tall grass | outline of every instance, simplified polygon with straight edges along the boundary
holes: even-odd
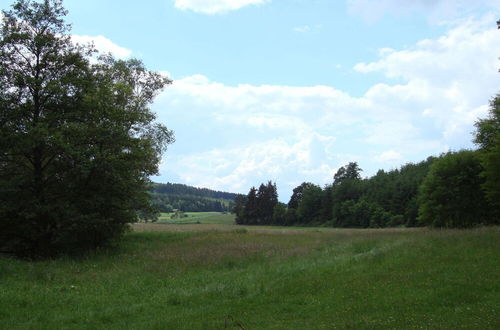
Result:
[[[499,309],[500,289],[498,280],[500,228],[494,227],[471,230],[360,230],[300,230],[264,231],[240,230],[185,232],[130,232],[119,249],[102,251],[78,260],[64,259],[33,263],[0,257],[0,329],[104,328],[109,329],[314,329],[355,328],[378,329],[402,328],[495,329],[500,328]]]

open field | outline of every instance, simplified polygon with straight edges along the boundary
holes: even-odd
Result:
[[[172,219],[170,218],[173,213],[162,213],[158,220],[159,223],[168,224],[217,224],[230,225],[234,224],[234,215],[230,214],[223,213],[217,212],[185,212],[186,218],[176,219]]]
[[[500,284],[497,276],[500,265],[500,227],[494,227],[469,230],[386,229],[376,230],[353,230],[247,227],[208,224],[192,225],[139,224],[118,248],[101,252],[78,260],[64,259],[32,263],[0,257],[0,329],[104,328],[109,329],[292,329],[393,329],[397,328],[500,329]]]

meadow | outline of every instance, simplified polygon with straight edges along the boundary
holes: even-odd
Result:
[[[137,224],[118,246],[77,259],[66,258],[48,261],[32,262],[0,257],[0,329],[11,329],[282,329],[496,329],[500,328],[500,287],[498,278],[500,246],[500,227],[486,227],[467,230],[393,229],[344,229],[265,227],[247,227],[232,225],[227,215],[207,215],[199,215],[207,222],[198,224]]]
[[[185,212],[186,217],[184,218],[172,219],[171,216],[175,213],[161,213],[158,219],[158,223],[165,224],[209,224],[230,225],[234,224],[234,215],[225,213],[215,212]]]

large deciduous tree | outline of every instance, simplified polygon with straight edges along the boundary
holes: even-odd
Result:
[[[318,185],[310,184],[303,189],[301,199],[297,208],[297,215],[300,220],[305,223],[317,223],[321,221],[320,217],[321,211],[321,206],[323,194],[323,190]]]
[[[484,182],[480,175],[483,169],[478,158],[477,152],[465,150],[454,153],[449,153],[434,161],[420,188],[419,221],[423,224],[438,227],[469,227],[480,224],[488,224],[492,222],[491,211],[480,185]]]
[[[141,62],[133,59],[125,61],[113,59],[110,55],[95,60],[95,52],[92,47],[76,45],[71,42],[68,25],[64,21],[65,11],[60,0],[47,0],[39,2],[17,0],[10,11],[4,11],[0,41],[0,251],[28,257],[45,257],[88,250],[101,246],[120,236],[126,230],[127,224],[136,220],[138,212],[150,210],[147,190],[150,175],[155,174],[162,153],[173,140],[173,133],[165,127],[154,122],[155,116],[148,107],[159,91],[171,81],[156,73],[146,70]]]

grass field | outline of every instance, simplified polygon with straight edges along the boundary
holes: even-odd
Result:
[[[128,233],[119,248],[100,252],[79,260],[64,259],[32,263],[0,257],[0,329],[7,329],[337,329],[499,329],[500,286],[499,279],[500,227],[465,230],[390,229],[384,230],[349,230],[247,227],[207,224],[194,225],[164,224],[139,224],[134,232]]]
[[[166,224],[215,224],[230,225],[234,224],[234,215],[230,214],[225,214],[218,212],[186,212],[187,217],[179,219],[171,219],[171,215],[174,213],[162,213],[158,220],[159,223]]]

